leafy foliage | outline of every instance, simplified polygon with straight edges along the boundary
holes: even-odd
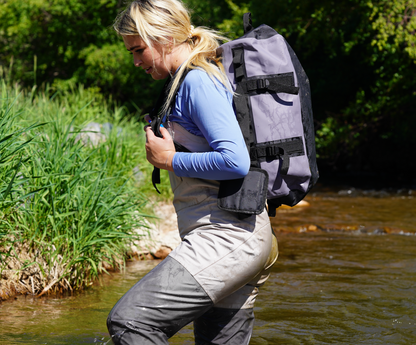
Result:
[[[59,0],[55,1],[37,0],[13,0],[0,3],[0,40],[2,48],[0,54],[0,65],[7,66],[13,64],[13,78],[26,85],[39,84],[46,82],[58,81],[57,85],[62,86],[62,81],[76,82],[98,87],[104,95],[123,101],[140,102],[142,109],[151,107],[151,100],[161,87],[160,83],[153,83],[133,67],[131,59],[124,47],[123,43],[111,27],[116,16],[125,5],[117,0]]]
[[[263,0],[184,0],[191,11],[195,25],[203,25],[220,29],[232,39],[242,34],[242,13],[252,11],[254,27],[264,23],[274,28],[285,37],[297,53],[311,81],[320,167],[324,161],[340,166],[353,162],[358,151],[373,147],[386,147],[391,157],[400,145],[415,145],[414,129],[416,124],[413,114],[416,103],[414,80],[416,76],[416,34],[416,0],[289,0],[285,1]],[[59,0],[51,2],[44,0],[13,0],[0,3],[0,65],[8,66],[13,62],[13,78],[27,86],[48,81],[61,90],[80,83],[93,87],[107,98],[122,102],[132,110],[137,109],[136,116],[149,110],[161,87],[161,83],[152,81],[138,70],[134,68],[121,40],[111,29],[112,21],[126,4],[116,0]]]
[[[297,53],[310,79],[316,124],[317,151],[320,157],[321,167],[324,160],[337,164],[348,163],[358,169],[386,170],[383,156],[387,155],[396,161],[391,166],[402,160],[400,146],[416,144],[413,132],[416,127],[416,122],[413,109],[416,105],[416,90],[413,81],[416,77],[415,37],[416,19],[416,2],[412,0],[377,1],[351,0],[331,1],[327,0],[309,1],[290,1],[281,2],[252,0],[249,4],[255,24],[266,23],[284,35]],[[371,158],[361,164],[353,157],[364,150],[366,156],[378,156],[378,163],[371,164]],[[416,165],[408,161],[406,168],[415,171]],[[383,154],[376,149],[381,147],[385,150]]]

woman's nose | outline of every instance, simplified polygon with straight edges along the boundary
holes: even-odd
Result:
[[[142,65],[142,60],[140,58],[136,57],[134,57],[134,64],[136,67],[140,67],[141,63]]]

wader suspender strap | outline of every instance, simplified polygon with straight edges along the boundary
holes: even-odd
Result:
[[[173,78],[169,76],[164,85],[162,91],[159,96],[155,106],[149,114],[152,121],[151,123],[151,127],[156,136],[161,138],[163,137],[160,131],[160,127],[163,121],[165,114],[161,114],[161,109],[163,105],[166,101],[173,83]],[[186,69],[182,75],[168,108],[166,112],[166,121],[168,121],[170,115],[172,111],[173,106],[175,105],[177,92],[180,86],[188,73],[191,69]],[[155,184],[160,184],[160,168],[154,167],[152,174],[152,183],[156,191],[160,194],[160,192]],[[191,152],[186,148],[178,143],[174,142],[176,152]]]

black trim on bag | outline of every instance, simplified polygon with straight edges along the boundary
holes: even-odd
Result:
[[[250,95],[255,94],[259,94],[267,92],[276,93],[286,93],[296,95],[299,93],[299,87],[295,87],[294,72],[289,72],[280,74],[270,75],[254,76],[241,81],[241,86],[245,93]]]
[[[300,156],[305,155],[302,137],[294,137],[292,138],[284,139],[273,141],[265,142],[257,144],[251,148],[250,153],[250,160],[259,162],[259,163],[267,161],[267,162],[272,161],[278,159],[282,160],[280,171],[281,175],[287,175],[290,163],[290,157]]]
[[[268,25],[263,24],[258,27],[246,33],[241,37],[235,39],[234,41],[247,38],[254,38],[258,40],[268,39],[278,34],[275,30],[268,26]]]

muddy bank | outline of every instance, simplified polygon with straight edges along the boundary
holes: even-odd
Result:
[[[41,248],[33,249],[26,243],[16,242],[13,247],[7,247],[3,249],[3,256],[5,256],[5,265],[1,272],[0,287],[0,300],[4,300],[18,294],[28,294],[40,296],[46,293],[55,292],[61,292],[73,289],[65,279],[60,279],[63,273],[65,268],[62,262],[62,257],[58,257],[58,261],[54,261],[52,265],[42,255],[45,251]],[[47,248],[46,252],[54,250],[53,247]]]

